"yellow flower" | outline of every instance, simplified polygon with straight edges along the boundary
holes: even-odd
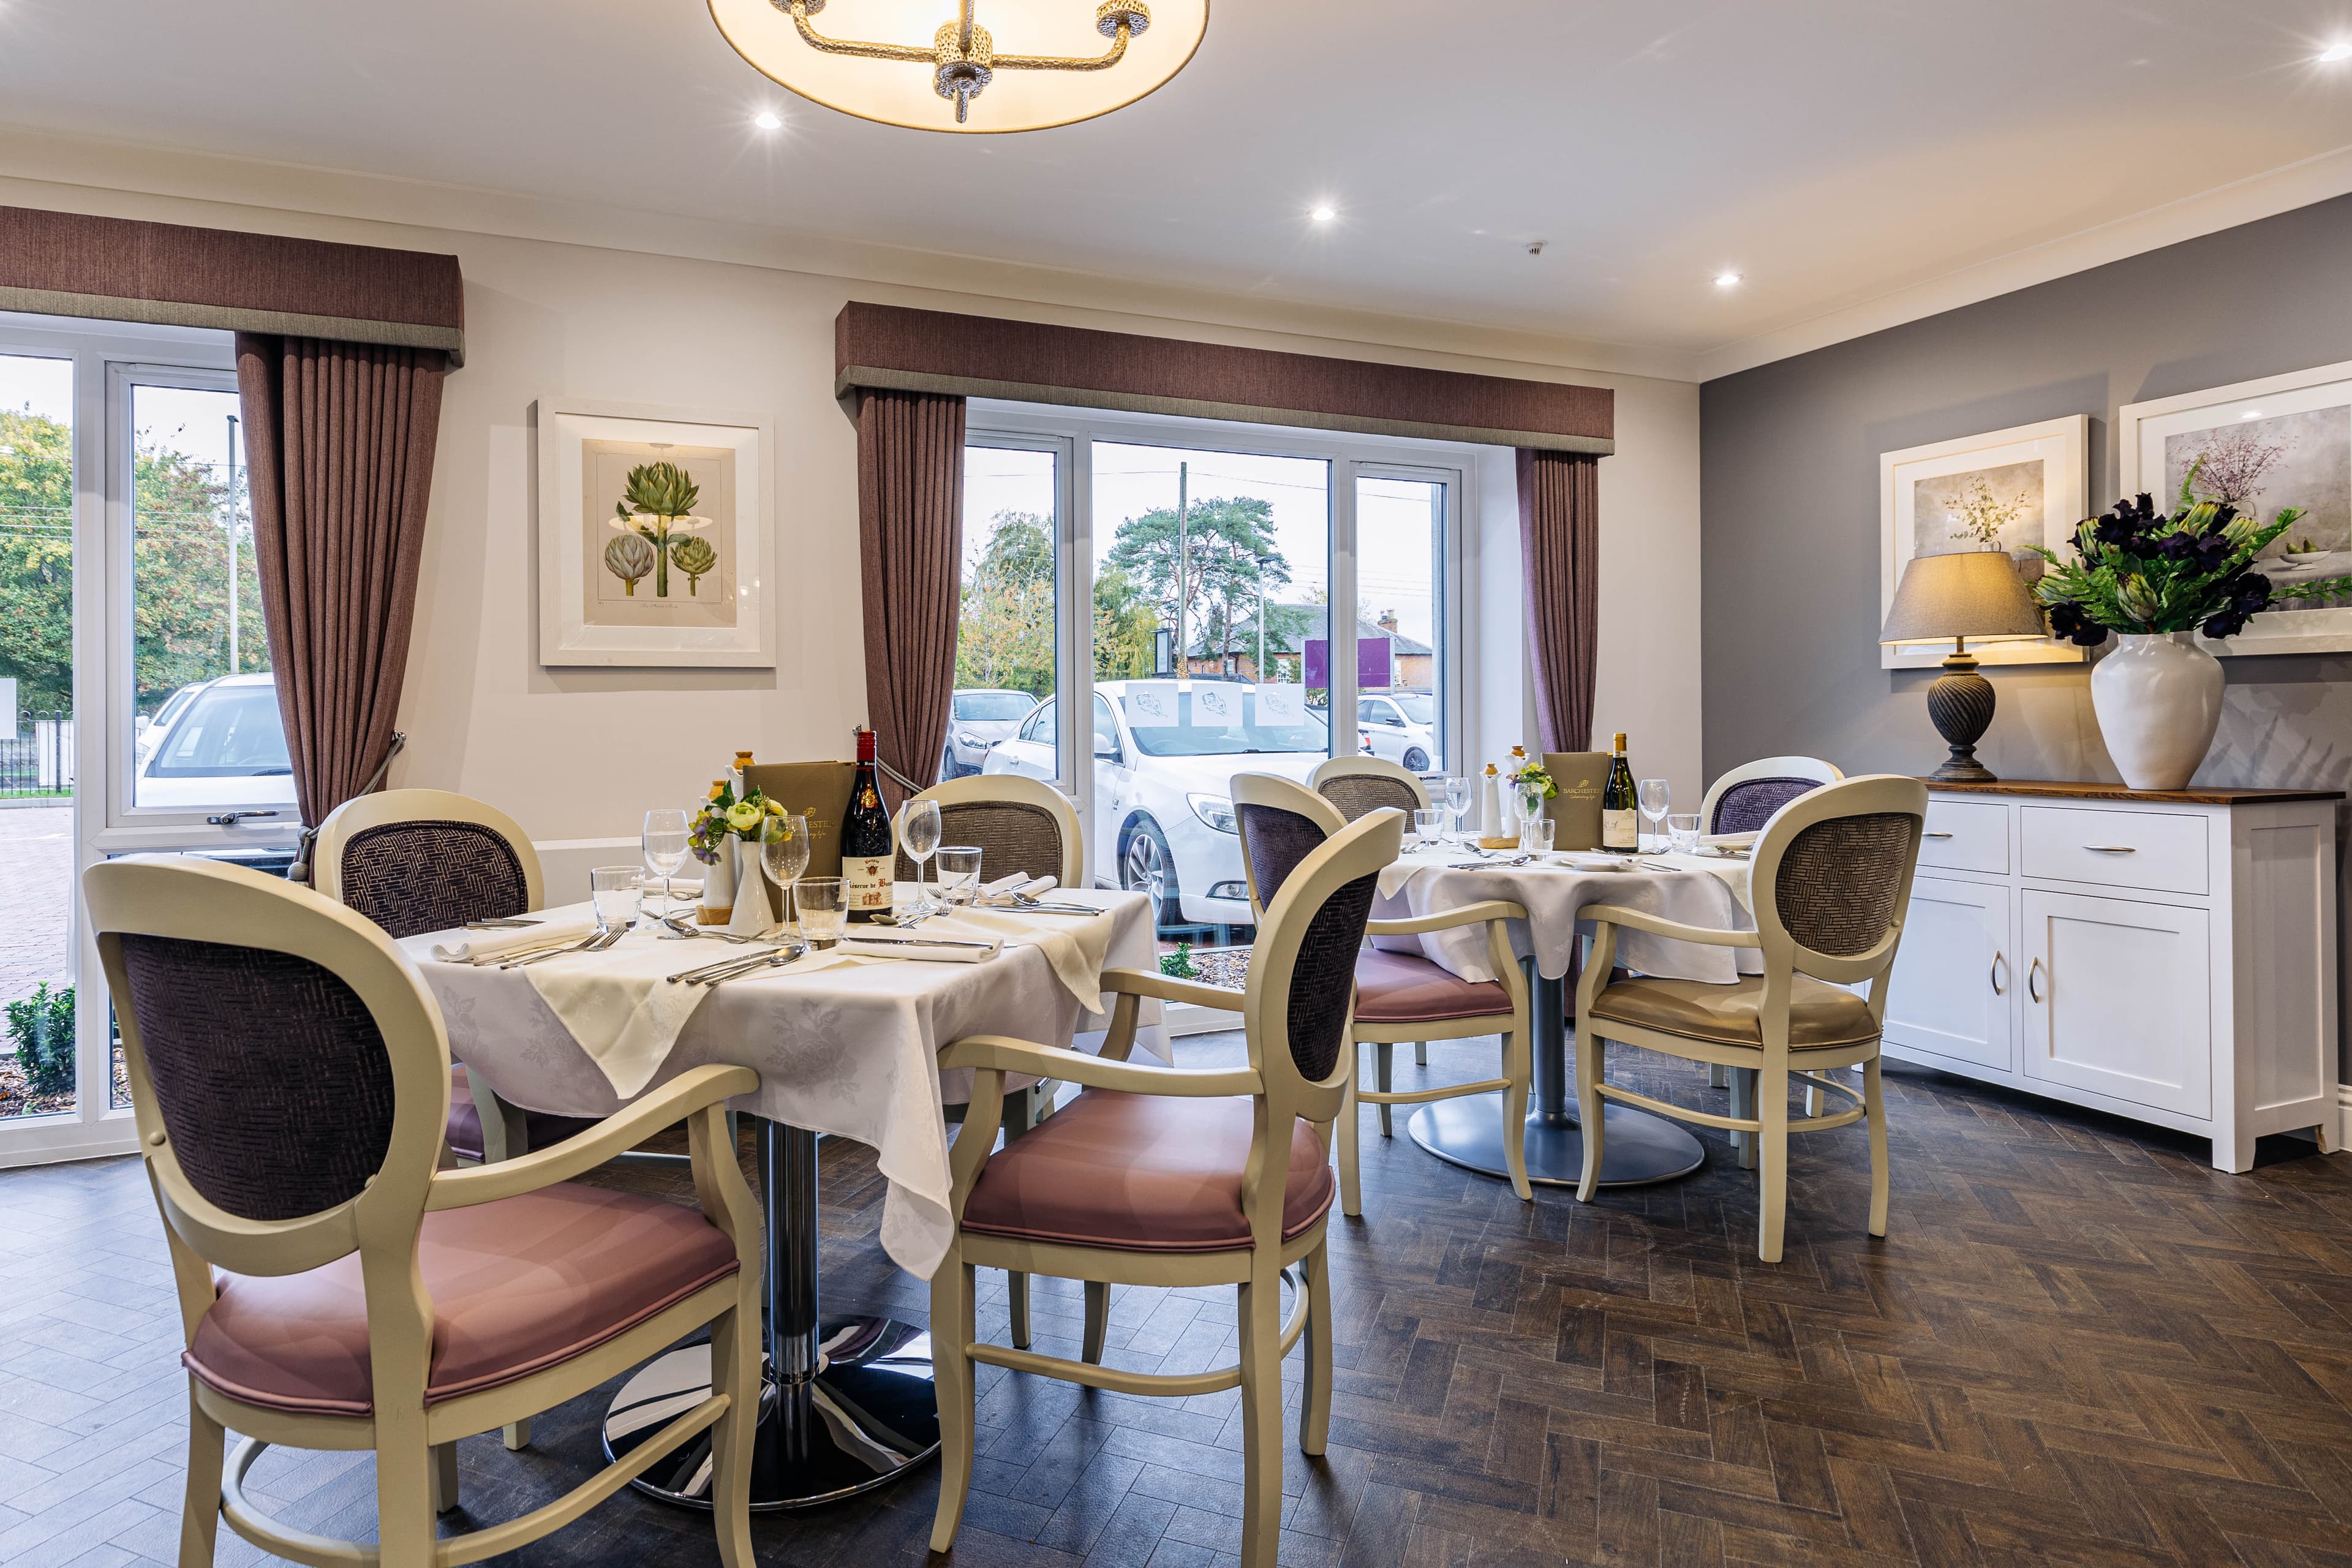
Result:
[[[780,801],[771,799],[765,802],[768,814],[774,816],[782,816],[787,815],[785,808]]]
[[[729,826],[740,832],[748,830],[758,826],[763,817],[761,809],[756,803],[740,802],[728,809],[727,816]]]

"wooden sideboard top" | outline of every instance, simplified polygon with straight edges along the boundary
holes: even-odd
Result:
[[[1989,783],[1939,781],[1930,778],[1921,780],[1936,792],[2127,802],[2189,804],[2217,805],[2336,800],[2346,797],[2343,790],[2312,789],[2271,789],[2193,786],[2175,791],[2139,791],[2119,784],[2024,780],[2003,780]]]

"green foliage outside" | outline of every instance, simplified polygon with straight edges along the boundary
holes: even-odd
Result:
[[[180,685],[227,674],[229,489],[205,463],[159,445],[134,455],[133,675],[139,710],[150,711]],[[61,710],[72,707],[73,484],[71,437],[67,426],[28,411],[0,412],[0,675],[16,678],[21,710]],[[239,673],[269,669],[257,563],[240,492],[236,503]]]
[[[1162,973],[1171,977],[1184,979],[1199,979],[1199,971],[1192,962],[1192,951],[1190,942],[1179,942],[1173,953],[1161,954],[1159,961]]]
[[[1271,503],[1259,498],[1203,498],[1186,509],[1181,550],[1176,510],[1157,509],[1120,523],[1107,560],[1134,583],[1166,626],[1175,626],[1181,600],[1189,642],[1210,657],[1255,653],[1255,635],[1244,639],[1235,630],[1255,618],[1261,592],[1270,600],[1290,581],[1290,570],[1275,540]],[[1267,604],[1269,646],[1295,636],[1307,624],[1303,614]]]
[[[26,1076],[28,1092],[34,1095],[53,1095],[70,1091],[74,1087],[74,989],[68,985],[54,991],[44,980],[30,996],[5,1004],[6,1032],[17,1064]]]

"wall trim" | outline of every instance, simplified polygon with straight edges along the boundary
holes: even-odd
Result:
[[[2326,1152],[2334,1154],[2352,1150],[2352,1084],[2338,1084],[2336,1097],[2337,1116]]]

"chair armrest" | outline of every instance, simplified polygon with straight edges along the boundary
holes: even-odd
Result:
[[[1243,990],[1215,986],[1132,968],[1106,968],[1100,976],[1105,993],[1157,998],[1165,1001],[1192,1004],[1220,1010],[1238,1012],[1243,1009],[1245,994]]]
[[[1029,1075],[1098,1088],[1146,1094],[1193,1097],[1226,1097],[1264,1093],[1263,1078],[1253,1068],[1234,1068],[1202,1071],[1116,1061],[1062,1047],[1054,1047],[999,1036],[975,1036],[956,1042],[940,1052],[937,1060],[942,1069],[964,1068]]]
[[[1626,908],[1603,904],[1584,906],[1579,912],[1579,920],[1591,920],[1601,924],[1627,927],[1663,937],[1716,946],[1748,948],[1760,948],[1760,937],[1756,931],[1737,931],[1691,926]]]
[[[1370,920],[1367,924],[1368,935],[1409,935],[1475,924],[1497,920],[1528,919],[1524,907],[1503,900],[1482,900],[1425,916],[1391,920]]]
[[[457,1208],[519,1195],[567,1180],[603,1163],[655,1132],[700,1110],[759,1089],[759,1075],[748,1067],[709,1065],[694,1068],[572,1137],[516,1159],[464,1170],[436,1172],[425,1205],[428,1212]]]

